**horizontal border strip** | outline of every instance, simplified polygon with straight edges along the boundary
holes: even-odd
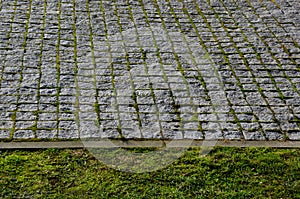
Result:
[[[135,148],[148,147],[164,147],[164,146],[172,148],[173,147],[185,148],[192,147],[212,147],[216,146],[227,147],[263,147],[286,148],[300,148],[300,141],[216,141],[210,140],[206,141],[192,140],[182,140],[164,141],[156,140],[146,141],[148,140],[143,141],[131,140],[127,141],[115,140],[102,140],[98,141],[68,141],[46,142],[0,142],[0,149],[35,149],[58,148],[106,148],[112,148],[121,147],[130,148],[137,147]]]

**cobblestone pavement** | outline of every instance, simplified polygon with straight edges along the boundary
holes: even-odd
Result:
[[[300,25],[299,0],[186,0],[178,1],[140,0],[0,0],[0,139],[5,140],[34,138],[41,139],[62,139],[96,137],[105,138],[165,138],[273,140],[300,140]]]

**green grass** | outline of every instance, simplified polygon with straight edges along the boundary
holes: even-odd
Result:
[[[92,156],[87,150],[53,149],[29,151],[5,150],[0,151],[0,198],[6,198],[93,198],[300,198],[300,149],[248,148],[214,148],[209,155],[201,157],[198,150],[195,148],[187,150],[185,155],[169,166],[162,170],[149,173],[133,174],[118,171],[107,167]]]

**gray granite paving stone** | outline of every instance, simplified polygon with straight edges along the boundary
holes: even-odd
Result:
[[[166,1],[139,0],[135,1],[81,0],[14,1],[2,0],[0,6],[0,140],[26,139],[121,138],[217,139],[250,140],[300,140],[300,27],[299,12],[300,4],[297,0],[275,1],[217,0],[213,1],[191,0],[164,2]]]

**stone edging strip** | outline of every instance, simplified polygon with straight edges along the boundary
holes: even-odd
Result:
[[[170,147],[187,147],[184,143],[184,140],[172,141],[161,141],[157,140],[151,141],[141,141],[133,140],[127,141],[113,140],[104,140],[102,141],[90,141],[86,142],[76,141],[68,141],[46,142],[0,142],[0,149],[35,149],[58,148],[68,148],[73,149],[88,148],[104,148],[123,147],[127,148],[134,147],[160,147],[165,146]],[[210,147],[218,146],[225,147],[263,147],[286,148],[300,148],[300,141],[216,141],[202,141],[194,140],[188,147],[199,147],[203,146]]]

